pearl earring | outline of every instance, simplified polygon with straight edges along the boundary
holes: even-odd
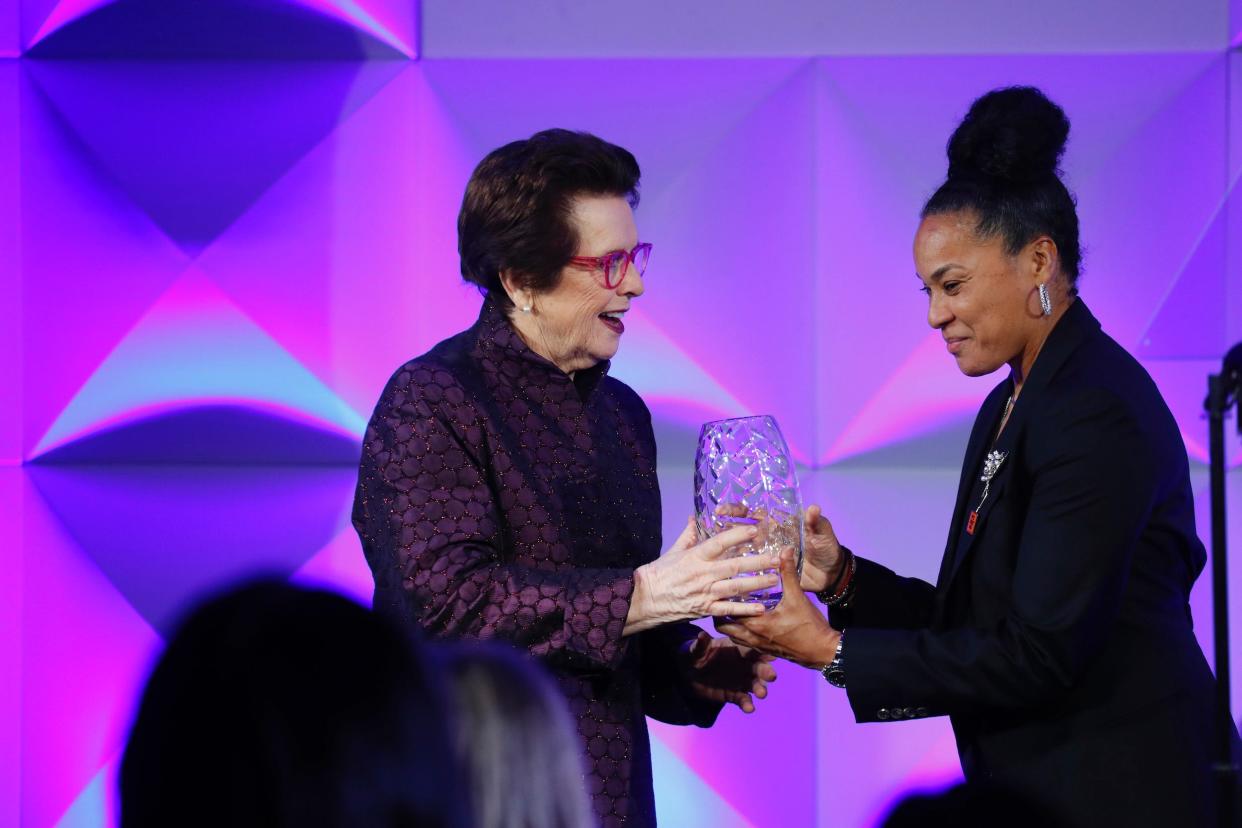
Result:
[[[531,313],[532,309],[532,305],[528,302],[521,307],[522,312],[527,314]]]
[[[1038,287],[1038,294],[1042,312],[1044,316],[1050,316],[1052,313],[1052,305],[1049,293],[1046,284],[1040,284]]]

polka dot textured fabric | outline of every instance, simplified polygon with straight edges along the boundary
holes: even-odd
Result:
[[[698,629],[686,623],[622,638],[636,568],[660,554],[660,503],[650,414],[633,390],[607,375],[607,362],[570,377],[526,347],[495,304],[486,300],[477,324],[400,368],[385,387],[366,432],[353,518],[376,583],[375,607],[437,636],[507,640],[531,652],[552,672],[564,692],[582,740],[586,786],[602,827],[655,825],[649,746],[644,714],[672,723],[711,725],[720,706],[694,698],[681,678],[678,655]]]

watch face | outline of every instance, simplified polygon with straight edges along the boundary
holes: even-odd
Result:
[[[824,669],[824,675],[827,681],[834,686],[840,688],[845,688],[845,677],[844,670],[838,667],[830,667]]]

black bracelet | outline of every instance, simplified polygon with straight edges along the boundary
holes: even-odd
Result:
[[[847,547],[841,547],[843,553],[846,557],[840,572],[831,587],[817,593],[817,597],[821,602],[830,607],[836,607],[843,606],[853,594],[853,582],[857,567],[856,556]]]

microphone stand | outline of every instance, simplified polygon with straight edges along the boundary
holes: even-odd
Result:
[[[1221,373],[1208,376],[1208,394],[1205,404],[1209,421],[1213,603],[1215,642],[1217,735],[1216,761],[1213,766],[1217,779],[1218,810],[1219,824],[1223,828],[1235,828],[1237,815],[1237,789],[1239,768],[1233,755],[1234,727],[1231,710],[1230,683],[1226,521],[1224,423],[1228,410],[1237,403],[1242,387],[1242,342],[1232,348],[1225,357]],[[1242,433],[1242,415],[1238,419],[1239,432]]]

